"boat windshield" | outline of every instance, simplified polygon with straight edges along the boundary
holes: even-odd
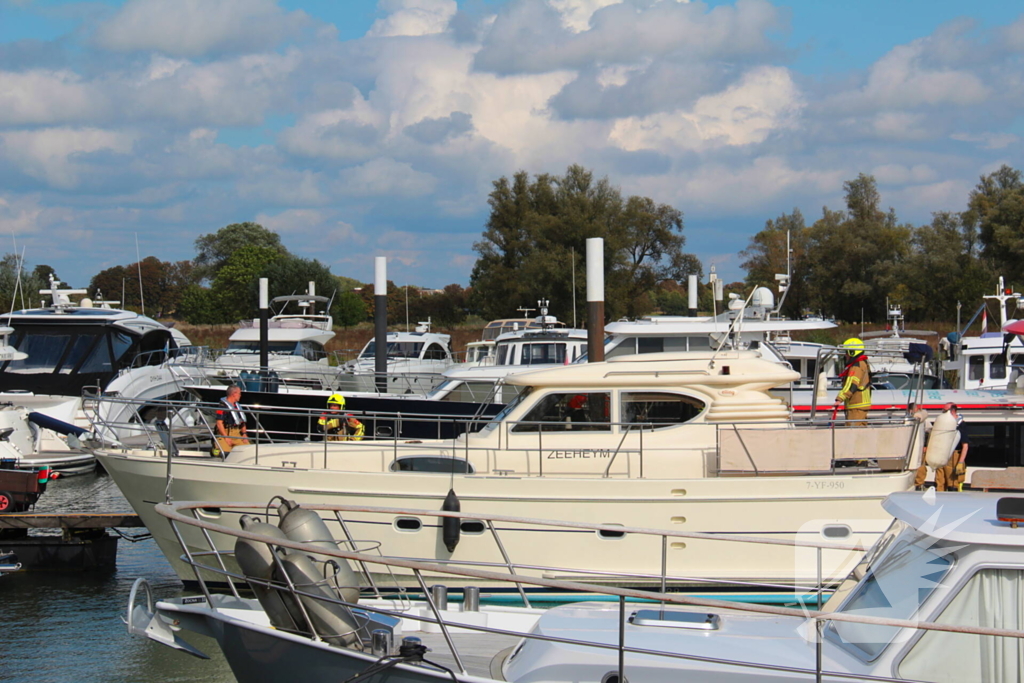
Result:
[[[896,619],[910,619],[946,576],[955,558],[951,548],[930,536],[915,531],[907,530],[888,544],[890,548],[875,564],[871,565],[865,576],[850,593],[838,612],[848,614]],[[900,627],[836,621],[829,623],[825,636],[862,660],[873,661],[899,633]]]
[[[491,431],[497,428],[499,423],[525,399],[532,391],[532,387],[526,387],[497,414],[485,425],[481,431]]]
[[[387,357],[392,358],[419,358],[423,348],[423,342],[401,342],[393,341],[387,343]],[[366,346],[360,355],[360,358],[372,358],[376,356],[375,341],[371,340]]]
[[[230,341],[225,353],[259,353],[260,349],[260,343],[258,340],[248,341],[237,341]],[[273,354],[292,355],[301,355],[297,342],[291,341],[285,342],[268,342],[268,352]]]

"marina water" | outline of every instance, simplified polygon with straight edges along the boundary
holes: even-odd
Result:
[[[139,576],[148,578],[158,598],[180,595],[184,589],[152,539],[135,543],[119,540],[116,571],[82,573],[20,572],[0,577],[0,681],[23,683],[144,683],[171,682],[206,683],[235,681],[215,641],[190,634],[188,639],[212,658],[203,661],[143,638],[129,637],[121,620],[132,583]],[[92,474],[53,481],[37,505],[36,512],[61,513],[98,512],[131,512],[110,476]],[[141,535],[145,529],[128,529],[126,533]]]

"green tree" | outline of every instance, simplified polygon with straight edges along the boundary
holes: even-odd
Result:
[[[809,229],[806,261],[811,306],[844,320],[851,321],[860,320],[862,314],[867,321],[884,321],[886,296],[894,292],[901,282],[901,268],[910,251],[912,228],[898,222],[894,211],[883,212],[879,207],[880,199],[873,176],[860,174],[857,179],[844,183],[847,208],[846,212],[824,209],[822,217]]]
[[[353,326],[368,319],[368,310],[366,305],[362,298],[357,293],[350,291],[346,291],[341,293],[337,298],[336,303],[333,309],[336,323],[346,328]]]
[[[748,247],[739,254],[744,260],[741,266],[746,271],[745,284],[751,288],[761,286],[776,290],[778,282],[774,276],[787,273],[787,234],[791,253],[790,266],[792,270],[792,279],[781,311],[790,318],[799,319],[810,304],[807,288],[808,270],[805,261],[809,234],[800,209],[794,208],[791,214],[782,213],[778,218],[766,220],[765,227],[751,238]]]
[[[232,254],[245,247],[258,247],[268,249],[279,255],[288,255],[287,249],[282,245],[278,234],[256,223],[250,222],[229,224],[214,233],[200,236],[195,242],[196,255],[194,262],[201,280],[213,280],[221,268],[226,265]]]
[[[621,192],[606,179],[595,180],[591,172],[575,164],[561,177],[538,175],[531,181],[526,171],[495,181],[488,200],[491,210],[482,238],[474,247],[479,256],[471,277],[471,309],[487,318],[508,317],[519,307],[535,307],[538,299],[550,299],[552,313],[567,321],[573,318],[572,303],[575,295],[578,319],[585,320],[585,247],[588,237],[605,238],[605,287],[606,315],[614,319],[624,314],[639,315],[655,306],[648,293],[661,279],[685,277],[688,272],[700,272],[696,259],[683,253],[682,214],[678,210],[643,197],[622,198]]]
[[[246,245],[233,252],[218,270],[210,291],[213,297],[214,307],[218,314],[220,322],[232,322],[251,317],[258,305],[258,300],[253,294],[253,286],[260,274],[275,260],[282,257],[281,252],[271,247],[255,245]]]
[[[977,230],[983,254],[998,272],[1011,280],[1019,281],[1024,278],[1024,181],[1019,170],[1003,165],[1000,169],[980,179],[979,183],[969,196],[968,209],[961,216],[966,230],[971,231]]]
[[[48,288],[48,281],[40,278],[36,272],[28,272],[19,255],[9,253],[0,258],[0,310],[7,311],[25,308],[34,308],[40,305],[42,297],[38,292],[42,289]]]
[[[932,223],[915,229],[912,241],[912,251],[905,265],[901,288],[896,297],[908,318],[919,320],[954,320],[957,301],[971,308],[977,306],[996,278],[987,262],[980,257],[976,232],[964,223],[962,215],[948,212],[934,213]]]
[[[212,293],[209,289],[193,284],[183,288],[178,308],[178,315],[189,323],[197,325],[210,324],[217,324],[223,322],[221,314],[217,307]]]
[[[176,313],[185,286],[197,283],[194,269],[190,261],[173,262],[162,262],[154,256],[148,256],[139,263],[133,263],[126,266],[114,266],[101,271],[91,279],[88,289],[90,296],[94,298],[117,299],[124,298],[120,306],[137,312],[142,310],[139,286],[141,279],[147,314],[154,317],[165,317]]]

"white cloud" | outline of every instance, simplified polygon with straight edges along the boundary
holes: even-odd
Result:
[[[62,123],[73,120],[93,117],[107,108],[105,99],[76,73],[66,70],[47,70],[35,69],[22,72],[0,71],[0,125],[33,125]]]
[[[952,140],[977,143],[985,149],[1002,149],[1010,145],[1015,144],[1021,140],[1018,136],[1010,133],[981,133],[977,134],[961,133],[955,133],[950,136]]]
[[[561,14],[563,26],[576,33],[589,29],[591,16],[598,10],[604,7],[616,4],[621,0],[548,0],[549,4]]]
[[[446,30],[450,21],[455,15],[458,9],[455,0],[384,0],[380,3],[381,8],[389,12],[387,16],[374,22],[367,35],[373,37],[420,36],[441,33]]]
[[[359,166],[347,169],[340,172],[336,190],[339,194],[358,197],[371,197],[375,196],[397,198],[423,196],[433,191],[437,182],[431,175],[414,170],[410,164],[383,157],[371,160]]]
[[[131,52],[160,52],[171,56],[196,57],[212,53],[262,51],[298,34],[311,22],[303,11],[284,12],[271,0],[220,0],[213,2],[202,0],[128,0],[112,17],[98,26],[94,39],[99,46],[112,51]]]
[[[358,232],[352,224],[337,219],[334,211],[319,209],[290,209],[276,214],[259,213],[254,220],[269,229],[280,233],[288,238],[293,237],[306,238],[307,244],[322,246],[326,242],[353,244],[365,244],[366,236]],[[313,255],[322,259],[322,253]]]
[[[793,126],[803,105],[799,91],[786,69],[779,67],[757,67],[747,73],[735,84],[723,91],[700,98],[691,111],[678,111],[644,117],[621,118],[615,125],[609,138],[623,149],[633,151],[645,149],[663,150],[667,148],[692,149],[713,145],[739,146],[763,142],[772,132]]]
[[[917,164],[911,167],[900,164],[884,164],[873,168],[870,172],[880,184],[903,185],[913,183],[925,183],[937,179],[938,173],[934,168],[927,164]]]
[[[133,133],[116,132],[93,128],[50,128],[39,130],[8,131],[0,133],[0,155],[28,175],[57,188],[69,189],[77,185],[88,170],[89,164],[82,160],[80,155],[104,151],[125,154],[129,152],[136,137]]]

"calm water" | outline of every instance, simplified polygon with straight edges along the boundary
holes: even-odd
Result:
[[[133,543],[119,540],[116,572],[66,574],[24,571],[0,578],[0,681],[33,683],[100,682],[173,682],[206,683],[235,681],[215,642],[189,633],[187,639],[212,658],[200,660],[137,636],[129,636],[120,618],[124,613],[131,584],[140,576],[148,578],[158,598],[176,596],[182,592],[182,586],[152,540]],[[103,475],[86,475],[53,482],[36,507],[39,512],[131,511],[111,478]],[[132,529],[131,534],[143,533],[144,529]]]

